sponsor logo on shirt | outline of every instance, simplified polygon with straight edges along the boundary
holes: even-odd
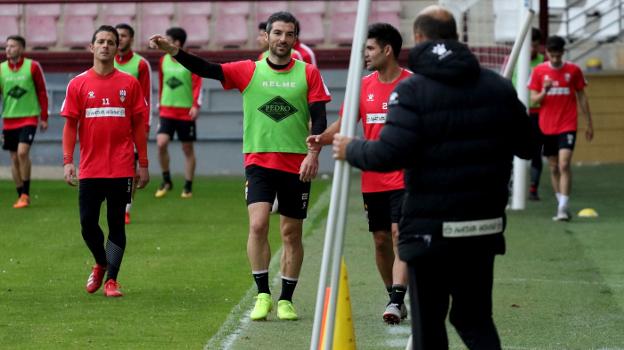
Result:
[[[562,95],[570,95],[570,88],[568,87],[553,87],[548,91],[547,96]]]
[[[442,232],[444,237],[448,238],[469,237],[496,234],[503,231],[503,219],[501,216],[500,218],[480,220],[455,222],[443,222]]]
[[[296,86],[296,82],[288,82],[270,81],[262,81],[262,87],[271,87],[290,88],[295,88]]]
[[[272,119],[277,122],[278,122],[298,112],[298,110],[291,104],[283,98],[281,96],[277,96],[268,102],[260,106],[258,110]]]
[[[16,85],[8,91],[7,95],[15,99],[19,99],[28,92],[27,91],[21,87]]]
[[[372,94],[368,94],[367,101],[369,102],[373,102],[374,100],[374,94],[370,93]]]
[[[121,107],[102,107],[100,108],[87,108],[85,113],[85,117],[88,118],[111,117],[125,117],[125,108]]]
[[[386,113],[367,113],[366,116],[366,120],[368,124],[385,124],[386,120]]]
[[[173,90],[183,85],[183,82],[178,79],[175,77],[171,77],[166,81],[166,85]]]

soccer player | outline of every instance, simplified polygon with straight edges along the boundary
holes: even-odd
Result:
[[[268,271],[271,254],[268,239],[270,210],[275,197],[279,198],[280,230],[283,247],[281,259],[282,290],[277,305],[277,318],[287,320],[296,320],[298,316],[291,301],[298,279],[303,260],[302,225],[307,212],[311,181],[317,174],[319,148],[308,149],[306,145],[310,119],[312,133],[318,135],[326,128],[326,116],[325,105],[331,98],[316,67],[291,58],[291,50],[297,38],[296,18],[288,12],[278,12],[271,15],[267,22],[267,37],[270,53],[266,60],[255,61],[250,60],[219,64],[209,62],[181,50],[164,37],[157,35],[150,37],[150,46],[160,48],[176,58],[183,65],[200,76],[219,80],[225,89],[238,89],[243,94],[243,148],[246,179],[246,197],[249,219],[249,231],[247,250],[253,276],[258,289],[255,306],[250,315],[251,320],[265,319],[274,306],[270,292]]]
[[[126,244],[124,217],[125,207],[129,200],[135,171],[134,148],[138,151],[139,161],[137,188],[143,188],[149,182],[146,136],[144,125],[148,107],[137,79],[114,68],[114,61],[118,43],[118,33],[114,27],[104,25],[97,29],[92,38],[90,49],[94,57],[93,67],[77,76],[69,82],[60,114],[66,119],[63,135],[64,179],[70,186],[76,186],[76,171],[73,161],[73,156],[77,135],[80,139],[79,192],[79,208],[82,235],[96,262],[86,284],[87,293],[93,293],[99,289],[107,271],[104,295],[108,297],[122,297],[117,279]],[[105,199],[107,203],[108,240],[104,246],[104,233],[99,225],[100,207]]]
[[[3,123],[3,149],[10,151],[12,176],[16,186],[18,200],[13,204],[13,208],[24,208],[30,206],[30,185],[31,167],[30,150],[38,126],[43,133],[48,127],[48,99],[44,74],[39,63],[31,59],[23,57],[25,46],[25,39],[17,35],[10,35],[6,41],[6,51],[7,61],[0,63],[0,89],[2,93],[3,109],[2,113]]]
[[[137,53],[133,52],[132,48],[134,37],[134,29],[128,24],[122,23],[115,26],[119,36],[119,42],[118,51],[114,63],[116,68],[121,71],[133,75],[139,82],[142,88],[143,94],[148,105],[148,113],[146,114],[145,124],[146,138],[149,133],[151,122],[151,96],[152,92],[151,81],[151,67],[147,60]],[[131,224],[130,214],[136,190],[136,183],[138,179],[134,179],[131,200],[126,206],[125,220],[125,224]]]
[[[398,226],[404,193],[403,170],[385,173],[369,171],[362,171],[362,193],[369,224],[369,231],[372,232],[375,245],[375,255],[377,267],[388,292],[390,299],[382,316],[387,323],[396,324],[408,315],[403,300],[407,289],[407,265],[398,257]],[[409,71],[399,66],[398,59],[402,44],[402,38],[397,29],[386,23],[376,23],[369,26],[364,53],[366,68],[373,72],[362,79],[359,108],[359,118],[362,122],[365,140],[377,140],[381,131],[385,124],[389,96],[399,82],[412,75]],[[340,132],[340,118],[326,129],[322,135],[313,135],[308,138],[308,143],[326,145],[332,143],[334,134]]]
[[[201,89],[202,81],[200,77],[192,73],[181,65],[177,60],[167,53],[160,59],[159,80],[160,121],[157,133],[157,144],[159,152],[159,160],[162,171],[163,180],[155,194],[156,198],[164,197],[173,187],[170,172],[170,157],[168,151],[168,145],[176,133],[182,144],[182,148],[185,158],[185,182],[181,198],[192,198],[192,183],[194,176],[196,161],[193,144],[196,140],[196,121],[198,117],[202,98]],[[177,27],[172,27],[165,32],[170,42],[180,48],[184,46],[187,36],[184,29]]]
[[[571,218],[568,209],[572,175],[570,165],[575,144],[578,121],[577,101],[586,120],[587,127],[585,133],[586,140],[590,142],[593,138],[593,125],[587,97],[583,89],[587,84],[580,68],[571,62],[564,62],[562,58],[565,46],[565,40],[558,36],[550,36],[546,44],[546,54],[549,61],[536,66],[533,71],[529,84],[532,103],[541,103],[541,108],[539,114],[539,126],[544,136],[544,146],[543,153],[548,159],[551,175],[551,181],[558,203],[556,214],[552,219],[556,221],[567,221]]]

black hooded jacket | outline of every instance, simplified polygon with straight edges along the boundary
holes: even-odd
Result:
[[[476,58],[466,46],[456,41],[430,41],[418,45],[411,50],[409,57],[409,67],[415,75],[400,83],[390,97],[387,120],[378,141],[353,140],[347,147],[347,159],[349,163],[364,170],[387,171],[404,168],[406,192],[399,229],[399,251],[401,259],[408,261],[417,256],[453,253],[456,248],[464,252],[486,252],[501,254],[505,251],[503,233],[513,155],[528,159],[535,141],[525,109],[510,82],[492,71],[481,68]]]

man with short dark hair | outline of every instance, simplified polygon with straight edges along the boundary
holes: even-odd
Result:
[[[397,324],[408,315],[404,302],[404,297],[407,290],[407,265],[398,257],[398,228],[404,191],[403,170],[386,173],[363,171],[361,180],[362,194],[370,231],[374,239],[376,264],[389,295],[389,300],[382,315],[385,322],[389,324]],[[362,78],[359,107],[359,119],[361,119],[365,140],[377,140],[385,124],[388,98],[396,86],[403,80],[411,76],[411,72],[399,66],[398,59],[402,45],[402,38],[398,30],[388,23],[374,23],[369,26],[364,52],[365,68],[374,72]],[[340,117],[320,135],[313,135],[308,138],[309,143],[331,144],[334,135],[340,131]]]
[[[194,151],[194,143],[197,137],[196,130],[196,121],[199,115],[202,99],[202,79],[188,70],[167,53],[160,59],[159,68],[159,104],[160,120],[157,133],[157,144],[159,152],[159,160],[162,171],[163,180],[155,194],[156,198],[164,197],[173,187],[170,171],[170,158],[168,150],[168,146],[176,133],[182,145],[182,149],[185,159],[185,183],[180,198],[192,198],[192,185],[196,164],[196,159]],[[166,32],[167,39],[179,48],[183,48],[187,37],[185,30],[179,27],[171,27]]]
[[[326,126],[326,112],[325,105],[331,98],[317,68],[304,62],[292,59],[291,54],[293,45],[297,38],[296,18],[288,12],[278,12],[271,15],[267,21],[267,40],[269,44],[269,56],[263,60],[253,61],[249,60],[219,64],[209,62],[185,52],[160,35],[150,37],[150,45],[166,52],[187,68],[203,77],[219,80],[225,89],[237,89],[243,94],[243,147],[246,181],[245,189],[249,220],[249,232],[247,244],[247,253],[258,292],[255,305],[250,315],[251,320],[265,320],[273,307],[273,301],[270,293],[268,269],[271,255],[268,238],[270,210],[276,195],[279,201],[280,232],[283,243],[281,261],[282,289],[277,305],[277,318],[284,320],[297,320],[298,316],[293,305],[292,298],[299,276],[303,260],[302,225],[307,213],[310,190],[310,181],[317,175],[319,146],[308,149],[305,138],[310,134],[310,120],[312,134],[321,134]]]
[[[0,64],[0,90],[2,94],[3,108],[2,114],[3,122],[3,149],[10,151],[12,176],[15,183],[18,197],[17,201],[13,204],[13,208],[24,208],[30,206],[30,189],[31,167],[30,151],[38,125],[43,133],[48,128],[48,98],[45,80],[41,66],[38,62],[23,56],[26,43],[23,37],[16,35],[12,35],[7,38],[5,51],[8,60]]]
[[[139,81],[145,98],[148,105],[148,113],[146,114],[145,125],[146,137],[149,133],[151,122],[151,97],[152,93],[151,78],[151,68],[149,62],[139,54],[133,52],[132,48],[134,37],[134,29],[126,23],[122,23],[115,26],[119,36],[119,41],[118,52],[115,58],[115,68],[121,71],[132,75]],[[130,214],[136,190],[136,181],[139,179],[134,179],[131,200],[126,206],[125,224],[130,224]]]
[[[399,256],[408,263],[414,349],[448,349],[445,321],[450,306],[450,322],[469,349],[500,349],[501,345],[492,316],[492,296],[494,257],[505,252],[503,232],[506,224],[505,209],[508,197],[508,186],[514,154],[529,159],[534,143],[524,105],[520,102],[510,82],[492,71],[481,68],[477,59],[467,46],[457,41],[457,30],[455,20],[449,11],[435,5],[425,8],[417,17],[414,24],[414,38],[417,45],[410,51],[408,68],[415,74],[401,82],[390,96],[387,120],[378,140],[354,140],[338,134],[334,139],[334,156],[364,170],[384,171],[405,169],[405,194],[399,230]]]
[[[576,139],[578,120],[577,101],[585,118],[587,126],[585,136],[587,141],[591,141],[593,137],[593,125],[587,97],[584,90],[587,83],[580,68],[575,64],[562,60],[565,48],[565,40],[558,36],[550,36],[546,44],[546,53],[548,61],[536,66],[532,74],[529,84],[531,103],[541,103],[539,115],[539,126],[544,136],[544,146],[543,153],[548,159],[551,175],[551,181],[558,203],[556,213],[552,220],[559,221],[567,221],[571,218],[568,208],[572,177],[571,168],[571,161]]]
[[[96,30],[91,41],[90,49],[93,54],[93,67],[72,79],[67,86],[67,93],[59,114],[66,118],[63,136],[64,180],[71,186],[76,186],[76,171],[73,161],[73,154],[78,134],[80,139],[79,194],[80,223],[83,238],[96,262],[86,284],[86,292],[93,293],[99,289],[107,272],[104,295],[108,297],[123,297],[117,279],[126,246],[124,218],[125,207],[130,198],[135,169],[135,147],[139,155],[138,188],[143,188],[149,180],[146,135],[144,128],[145,114],[149,111],[138,80],[132,76],[115,69],[114,62],[119,40],[117,30],[111,26],[103,25]],[[107,220],[109,232],[107,241],[104,245],[104,234],[99,226],[100,208],[105,200],[107,204]]]

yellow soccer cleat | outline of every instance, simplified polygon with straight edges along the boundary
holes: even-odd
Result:
[[[266,293],[259,293],[256,298],[256,302],[254,307],[250,315],[251,320],[266,320],[269,313],[272,309],[273,303],[270,294]]]
[[[165,196],[172,188],[172,184],[170,183],[162,182],[155,194],[156,199],[157,198],[161,198]]]

